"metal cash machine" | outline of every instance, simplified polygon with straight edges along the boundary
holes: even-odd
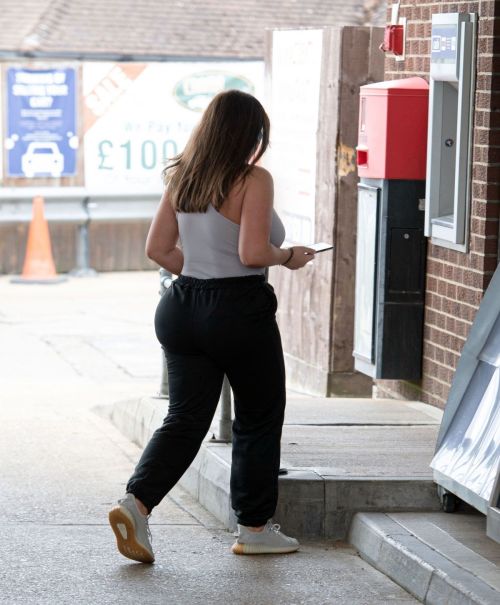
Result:
[[[472,119],[474,105],[475,49],[477,18],[476,13],[440,13],[432,16],[428,145],[425,223],[425,233],[435,244],[464,252],[467,248],[470,198]]]
[[[424,225],[428,102],[428,83],[422,78],[415,77],[365,85],[360,88],[360,110],[357,155],[358,174],[360,178],[358,189],[357,253],[356,261],[354,354],[356,370],[378,379],[419,379],[421,375],[426,245]]]

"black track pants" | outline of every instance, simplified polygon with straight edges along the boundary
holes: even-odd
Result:
[[[168,414],[147,445],[127,486],[127,491],[131,492],[145,504],[149,510],[156,506],[177,482],[194,459],[208,431],[218,402],[225,373],[234,393],[234,410],[231,483],[232,505],[239,523],[248,526],[262,526],[275,512],[278,493],[278,473],[280,461],[280,443],[285,407],[285,373],[281,340],[275,317],[277,302],[273,289],[261,275],[215,279],[199,279],[180,275],[161,297],[155,313],[155,331],[167,358],[169,386],[169,405]]]

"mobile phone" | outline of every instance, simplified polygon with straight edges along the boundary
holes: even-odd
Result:
[[[331,244],[323,242],[318,242],[320,243],[313,244],[309,246],[306,246],[312,249],[317,253],[332,249],[334,248],[333,244]]]

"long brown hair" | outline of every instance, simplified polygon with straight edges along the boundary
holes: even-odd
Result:
[[[192,133],[184,150],[172,159],[163,171],[164,181],[168,188],[172,205],[176,211],[187,212],[206,212],[209,202],[219,209],[234,185],[238,182],[243,183],[251,168],[260,158],[268,147],[270,126],[269,119],[260,102],[252,95],[236,90],[229,90],[216,95],[206,109],[199,124]]]

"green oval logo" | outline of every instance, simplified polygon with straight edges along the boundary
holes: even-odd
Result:
[[[250,94],[254,94],[254,85],[245,77],[226,73],[221,71],[205,71],[192,74],[179,81],[175,86],[173,92],[175,99],[184,107],[190,110],[200,112],[204,110],[215,95],[224,90],[239,90]]]

